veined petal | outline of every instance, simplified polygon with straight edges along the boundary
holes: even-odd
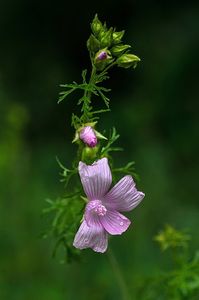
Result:
[[[79,164],[79,172],[81,180],[85,193],[89,199],[89,200],[98,199],[102,198],[108,190],[110,186],[112,181],[112,177],[110,169],[107,158],[102,158],[96,162],[91,165],[86,165],[85,163],[81,162]]]
[[[108,210],[105,216],[99,217],[101,223],[104,228],[109,234],[114,235],[119,235],[126,231],[131,223],[131,221],[123,215],[116,211],[114,211]]]
[[[88,226],[85,220],[84,220],[80,226],[80,227],[74,239],[73,246],[80,249],[91,248],[96,252],[100,252],[103,253],[106,251],[108,244],[108,235],[100,223],[93,224],[92,226]]]
[[[142,200],[144,198],[145,194],[137,190],[135,186],[135,182],[134,182],[132,177],[130,176],[124,176],[105,196],[104,204],[110,209],[121,211],[129,211],[136,207]]]

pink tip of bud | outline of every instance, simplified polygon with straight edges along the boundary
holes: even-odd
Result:
[[[85,126],[80,132],[80,139],[87,145],[92,148],[93,146],[94,148],[97,144],[97,138],[95,133],[92,127],[90,126]]]
[[[107,59],[108,56],[106,51],[102,51],[98,54],[97,59],[99,60],[103,60]]]

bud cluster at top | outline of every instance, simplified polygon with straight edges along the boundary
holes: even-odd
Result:
[[[105,67],[114,62],[120,67],[127,68],[131,67],[131,66],[135,68],[137,64],[140,60],[136,55],[129,53],[131,46],[126,44],[123,44],[122,39],[124,35],[125,31],[124,30],[120,31],[116,31],[113,27],[107,28],[106,22],[103,25],[96,14],[91,24],[91,28],[92,32],[87,42],[87,46],[90,53],[92,61],[95,66],[98,70],[103,70]]]

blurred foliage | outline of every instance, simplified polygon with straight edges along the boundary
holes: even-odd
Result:
[[[172,248],[181,247],[186,248],[190,239],[190,237],[189,235],[179,231],[175,230],[172,226],[168,225],[164,227],[166,228],[165,229],[155,236],[154,240],[158,242],[162,250],[164,251],[170,248]]]
[[[197,250],[193,256],[193,258],[188,247],[190,241],[190,237],[182,232],[177,230],[171,226],[167,225],[164,230],[155,237],[155,239],[159,244],[162,250],[171,250],[172,263],[169,270],[164,271],[160,269],[157,275],[148,279],[144,282],[142,287],[138,289],[138,293],[136,299],[147,299],[145,300],[159,299],[164,300],[168,299],[179,300],[198,299],[199,291],[199,251]]]
[[[170,285],[176,286],[176,277],[185,275],[185,285],[197,285],[197,279],[187,280],[188,270],[179,273],[180,267],[171,268],[171,260],[166,255],[172,248],[161,253],[150,240],[164,223],[171,224],[177,228],[188,228],[192,238],[189,244],[189,257],[186,266],[197,268],[194,256],[199,244],[198,230],[199,222],[198,196],[199,150],[198,134],[199,130],[198,112],[199,108],[198,95],[199,4],[194,1],[181,3],[175,2],[122,1],[109,1],[97,3],[86,1],[77,3],[62,1],[56,3],[47,1],[8,1],[2,0],[0,12],[0,34],[1,38],[0,59],[0,251],[0,299],[11,300],[39,299],[43,300],[90,299],[102,300],[121,299],[115,277],[106,257],[94,254],[89,250],[84,252],[84,259],[81,265],[60,265],[51,259],[52,244],[48,238],[44,240],[39,237],[50,225],[39,214],[45,206],[44,198],[56,199],[63,187],[59,182],[59,170],[55,157],[58,156],[65,166],[73,158],[74,146],[68,146],[68,141],[73,139],[74,133],[70,126],[70,117],[75,108],[76,99],[60,105],[56,104],[60,82],[70,82],[74,77],[80,82],[79,71],[85,69],[89,59],[86,53],[85,42],[88,38],[89,22],[97,11],[100,18],[110,20],[110,24],[122,29],[127,29],[126,42],[134,40],[133,50],[141,56],[142,60],[135,72],[115,69],[107,85],[111,88],[112,114],[107,113],[99,123],[100,129],[116,127],[120,135],[117,146],[126,149],[117,156],[117,162],[119,166],[125,165],[128,160],[136,161],[136,169],[140,175],[139,188],[147,193],[142,205],[132,213],[133,227],[119,239],[110,239],[110,244],[114,251],[122,270],[133,300],[139,299],[134,288],[140,286],[143,293],[151,286],[155,285],[156,289],[151,288],[149,299],[157,299],[157,292],[154,297],[152,292],[162,291],[167,286],[164,280],[156,284],[144,278],[153,277],[161,270],[178,270],[170,277]],[[186,286],[190,300],[198,299],[197,290]],[[165,297],[165,293],[159,293],[158,298]],[[188,297],[184,293],[180,299]],[[66,254],[64,248],[61,257]],[[177,281],[183,283],[183,278]]]
[[[82,218],[83,212],[83,207],[84,209],[83,202],[84,201],[80,202],[80,196],[79,192],[70,195],[68,194],[64,197],[54,201],[47,199],[48,204],[50,205],[49,208],[45,208],[43,211],[45,214],[54,213],[53,220],[48,232],[46,233],[44,237],[51,234],[57,241],[53,252],[53,256],[55,256],[57,251],[58,247],[62,246],[66,252],[64,257],[63,262],[71,262],[72,260],[79,259],[78,255],[79,251],[73,247],[71,247],[74,239],[74,232],[75,234]]]

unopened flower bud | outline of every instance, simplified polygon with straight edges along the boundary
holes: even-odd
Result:
[[[93,32],[94,35],[98,36],[98,35],[103,28],[103,26],[99,19],[98,18],[97,14],[96,14],[91,24],[91,28]]]
[[[137,64],[140,60],[140,58],[135,55],[131,54],[124,54],[118,58],[116,62],[119,67],[128,68],[132,66],[134,69],[137,65]]]
[[[96,160],[98,150],[99,150],[97,146],[92,148],[88,146],[87,146],[85,147],[84,147],[82,151],[82,155],[81,160],[90,164],[94,163],[92,162]]]
[[[103,28],[100,32],[98,37],[100,41],[102,38],[103,38],[107,31],[107,30]]]
[[[110,28],[108,31],[104,32],[100,39],[100,45],[102,48],[105,47],[109,47],[111,45],[112,41],[113,37],[112,39],[113,32],[113,28]]]
[[[88,50],[95,53],[96,52],[100,49],[100,44],[97,38],[92,34],[91,34],[87,42],[87,46]]]
[[[115,32],[113,32],[113,44],[119,44],[120,43],[125,32],[124,29],[123,31]]]
[[[96,65],[97,70],[102,70],[109,64],[113,61],[111,54],[109,50],[106,49],[108,48],[103,48],[105,49],[102,49],[96,53],[94,61],[95,67]]]
[[[103,24],[98,36],[99,40],[101,40],[107,32],[108,30],[105,22],[104,24]]]
[[[80,132],[79,136],[82,141],[87,145],[92,148],[96,146],[97,144],[97,138],[93,128],[90,126],[85,126]]]
[[[110,51],[111,51],[112,55],[117,56],[117,57],[121,55],[123,53],[128,49],[132,47],[129,45],[117,45],[113,47],[112,47]]]
[[[106,51],[104,50],[100,50],[96,55],[96,60],[102,61],[103,60],[107,59],[108,57],[108,55]]]

